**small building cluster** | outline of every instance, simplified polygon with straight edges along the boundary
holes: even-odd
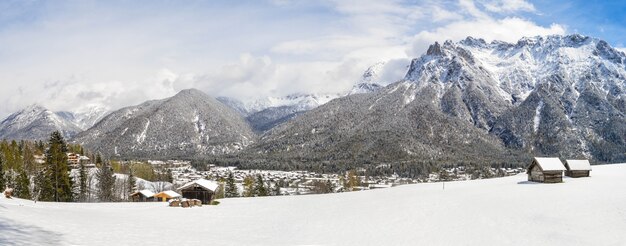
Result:
[[[75,153],[68,152],[67,154],[67,158],[68,166],[73,169],[77,169],[80,168],[81,163],[82,164],[87,168],[94,168],[97,166],[93,163],[92,163],[90,158],[86,156]]]
[[[590,177],[591,166],[588,160],[566,160],[565,164],[564,166],[559,158],[553,157],[535,157],[527,169],[528,181],[547,183],[558,183],[563,182],[563,172],[566,176],[574,178],[583,177]]]
[[[156,194],[151,191],[146,189],[144,190],[138,191],[130,195],[132,202],[167,202],[192,206],[211,203],[219,186],[217,183],[204,179],[199,179],[188,183],[178,188],[178,192],[172,190],[168,190],[157,193]],[[186,200],[194,201],[185,203]]]

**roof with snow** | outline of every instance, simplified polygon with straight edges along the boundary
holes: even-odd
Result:
[[[143,190],[139,191],[138,191],[132,194],[133,195],[140,194],[144,196],[150,198],[148,197],[152,197],[156,194],[150,190],[146,189]]]
[[[171,190],[167,190],[154,195],[154,197],[158,197],[173,198],[181,197],[181,195],[176,192]]]
[[[559,158],[555,157],[535,157],[534,159],[537,164],[544,171],[565,171],[566,169],[564,165],[562,163]]]
[[[566,165],[568,168],[568,170],[578,170],[589,171],[591,170],[591,166],[588,160],[566,160]]]
[[[182,190],[190,187],[197,186],[201,187],[208,190],[215,192],[217,189],[219,185],[215,182],[204,179],[199,179],[194,181],[193,181],[186,184],[179,188],[178,190]]]

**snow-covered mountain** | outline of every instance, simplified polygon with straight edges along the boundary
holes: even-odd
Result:
[[[282,97],[268,97],[254,100],[247,102],[243,102],[233,98],[221,97],[216,99],[238,112],[247,119],[254,131],[261,133],[270,129],[277,125],[287,121],[302,113],[315,108],[326,103],[331,100],[339,97],[339,94],[293,94]]]
[[[363,74],[361,78],[352,88],[347,94],[348,95],[367,93],[374,92],[380,90],[383,86],[395,81],[381,81],[380,76],[386,62],[378,62],[367,69]]]
[[[471,37],[459,42],[448,41],[431,45],[425,54],[413,60],[404,80],[390,85],[377,92],[344,97],[310,111],[268,132],[253,150],[297,158],[345,160],[376,160],[380,161],[420,159],[456,161],[466,160],[483,161],[504,159],[509,151],[516,155],[559,155],[563,157],[588,157],[601,161],[626,161],[626,55],[610,47],[605,41],[579,35],[524,38],[515,44],[496,41],[489,43]]]
[[[93,104],[95,105],[88,105],[78,110],[73,112],[67,111],[61,111],[56,113],[67,120],[72,122],[83,130],[87,130],[94,125],[105,116],[110,112],[109,108],[105,106],[99,105]]]
[[[200,155],[216,155],[237,152],[253,142],[255,135],[242,117],[235,111],[198,90],[190,89],[180,92],[171,98],[149,101],[139,105],[120,109],[108,115],[90,129],[77,135],[73,141],[84,145],[93,151],[100,152],[108,156],[163,158],[189,158]]]
[[[33,104],[21,110],[10,115],[0,123],[0,139],[29,140],[44,140],[48,139],[53,131],[60,131],[64,137],[69,138],[81,131],[82,129],[69,120],[65,118],[63,113],[55,113],[37,104]]]

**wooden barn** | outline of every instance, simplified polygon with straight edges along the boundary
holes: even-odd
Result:
[[[567,170],[565,171],[565,175],[569,177],[577,178],[580,177],[588,177],[590,176],[591,166],[588,160],[566,160],[565,166]]]
[[[182,195],[183,198],[192,199],[196,199],[200,200],[204,204],[210,204],[210,203],[214,197],[214,195],[217,190],[219,186],[217,183],[204,179],[199,179],[186,184],[178,189],[178,190]]]
[[[528,180],[530,181],[548,183],[558,183],[562,182],[563,178],[563,173],[566,169],[563,165],[559,158],[539,157],[535,157],[531,165],[527,168]]]
[[[182,196],[179,194],[171,190],[167,190],[156,194],[154,196],[158,201],[162,201],[165,202],[175,198],[179,198]]]
[[[152,191],[145,189],[144,190],[138,191],[130,195],[131,199],[131,201],[136,202],[150,202],[155,201],[154,195],[155,195]]]

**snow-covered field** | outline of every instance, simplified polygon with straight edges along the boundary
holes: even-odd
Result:
[[[593,166],[592,178],[566,179],[560,184],[540,184],[526,182],[525,175],[486,180],[446,182],[444,191],[442,183],[407,185],[386,189],[347,193],[320,195],[225,199],[219,206],[204,206],[200,208],[168,208],[165,203],[59,204],[0,198],[0,245],[253,245],[626,245],[626,164]]]

